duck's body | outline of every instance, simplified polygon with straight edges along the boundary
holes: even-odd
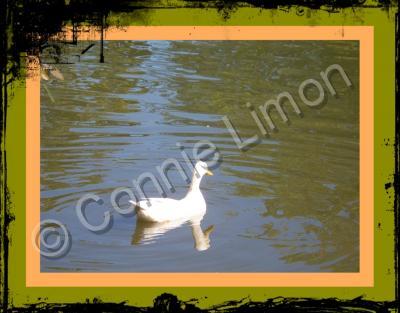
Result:
[[[191,186],[186,196],[182,199],[178,200],[167,198],[151,198],[137,202],[129,201],[136,206],[136,211],[138,219],[145,221],[161,223],[159,222],[169,222],[177,220],[182,220],[189,219],[194,216],[204,215],[206,211],[206,203],[200,189],[201,178],[206,174],[211,176],[212,174],[207,168],[207,164],[203,162],[198,162],[195,167]]]
[[[150,198],[147,200],[143,200],[137,203],[137,215],[139,219],[154,222],[168,222],[188,218],[197,215],[205,214],[206,208],[206,203],[201,193],[200,196],[194,196],[189,194],[183,199],[179,200],[164,198]]]

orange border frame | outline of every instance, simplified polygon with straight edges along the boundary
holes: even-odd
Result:
[[[374,107],[373,103],[374,95],[373,26],[212,26],[199,27],[191,26],[162,26],[156,27],[132,26],[121,29],[111,28],[105,35],[105,40],[356,40],[360,42],[360,161],[360,271],[352,273],[44,273],[40,272],[40,254],[32,245],[32,235],[36,225],[40,224],[40,76],[37,69],[32,70],[37,72],[28,76],[26,83],[26,283],[27,287],[38,286],[136,286],[144,287],[155,286],[202,286],[206,287],[219,286],[255,286],[262,287],[319,286],[328,287],[351,286],[374,286],[374,237],[373,230],[374,212],[373,208],[374,198],[374,180],[373,176],[374,162],[374,133],[373,129]],[[86,39],[99,40],[99,33],[91,32]],[[67,37],[72,38],[71,29],[67,29]]]

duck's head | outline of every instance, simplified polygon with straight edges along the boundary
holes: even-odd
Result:
[[[205,175],[209,175],[212,176],[213,174],[208,168],[208,164],[202,161],[198,161],[195,166],[195,170],[197,174],[201,177]]]

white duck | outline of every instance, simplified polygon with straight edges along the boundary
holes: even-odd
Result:
[[[191,185],[187,194],[183,199],[178,200],[167,198],[149,198],[145,200],[142,200],[137,203],[133,201],[129,201],[135,205],[137,215],[140,220],[152,222],[169,222],[177,220],[187,220],[194,216],[204,215],[206,211],[206,203],[200,189],[200,184],[201,180],[204,175],[214,175],[208,169],[207,163],[200,161],[195,164],[195,166]]]

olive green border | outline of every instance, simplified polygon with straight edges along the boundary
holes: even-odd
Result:
[[[296,9],[291,9],[287,12],[280,10],[262,10],[254,8],[241,8],[231,13],[228,20],[223,19],[216,9],[158,9],[146,10],[146,20],[136,20],[141,11],[135,11],[135,15],[127,13],[109,16],[108,22],[130,25],[345,25],[374,26],[375,49],[375,148],[375,287],[363,288],[209,288],[133,288],[90,287],[70,288],[25,287],[25,166],[25,83],[20,81],[15,82],[12,88],[12,98],[9,105],[7,117],[7,138],[6,145],[8,161],[8,183],[12,205],[11,209],[15,218],[10,227],[9,284],[11,305],[17,307],[42,300],[48,302],[79,302],[87,299],[99,298],[103,301],[119,302],[126,301],[131,305],[146,306],[151,305],[154,298],[162,293],[167,292],[177,295],[182,300],[197,298],[199,307],[206,307],[229,300],[248,297],[255,302],[276,296],[326,298],[336,297],[346,299],[362,296],[368,299],[379,301],[384,300],[395,300],[393,193],[384,189],[385,183],[393,179],[394,167],[394,142],[395,126],[394,122],[395,110],[395,28],[394,9],[386,10],[374,8],[356,8],[344,9],[338,13],[305,9],[303,16],[297,15]]]

